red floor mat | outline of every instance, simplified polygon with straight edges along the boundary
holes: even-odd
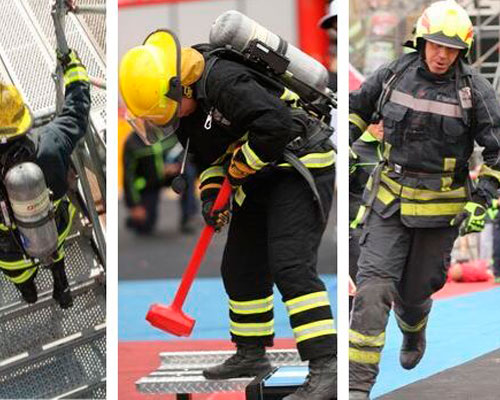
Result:
[[[433,295],[433,299],[440,299],[453,297],[462,295],[464,294],[482,291],[489,290],[499,286],[498,284],[494,284],[494,280],[491,280],[487,282],[461,283],[463,282],[447,282],[445,286],[439,291]]]

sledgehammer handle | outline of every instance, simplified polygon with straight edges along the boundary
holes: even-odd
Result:
[[[214,227],[206,225],[203,229],[199,238],[188,265],[184,273],[180,284],[171,307],[181,309],[184,302],[196,275],[200,265],[205,255],[208,246],[214,233]],[[227,178],[225,178],[214,204],[212,210],[220,209],[224,207],[229,200],[231,193],[231,186]]]

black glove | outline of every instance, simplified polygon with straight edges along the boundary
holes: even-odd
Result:
[[[225,225],[229,223],[231,214],[230,211],[229,202],[221,209],[216,210],[212,211],[213,206],[215,202],[215,198],[212,200],[206,200],[202,202],[202,214],[207,225],[214,227],[216,232],[219,232]]]
[[[224,181],[224,175],[220,172],[213,174],[207,178],[203,179],[203,175],[202,173],[200,188],[200,198],[202,202],[202,215],[207,225],[214,227],[216,232],[219,232],[223,226],[230,222],[230,209],[229,200],[226,205],[226,206],[221,209],[212,211],[213,206]]]

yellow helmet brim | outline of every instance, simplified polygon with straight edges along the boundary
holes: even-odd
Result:
[[[14,124],[8,126],[4,126],[0,127],[0,143],[4,143],[10,141],[26,134],[32,128],[33,122],[33,117],[29,108],[24,104],[24,111],[22,117]]]

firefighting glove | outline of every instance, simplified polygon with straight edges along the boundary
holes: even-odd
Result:
[[[217,210],[212,210],[214,204],[223,182],[225,176],[214,176],[201,183],[200,190],[200,198],[202,202],[202,214],[207,225],[214,227],[216,232],[219,232],[225,225],[229,223],[230,217],[230,202],[228,202],[224,208]]]
[[[480,232],[483,230],[485,223],[486,210],[484,206],[478,203],[471,201],[466,203],[463,211],[456,216],[450,223],[453,226],[459,226],[459,231],[460,237],[470,233],[475,232]]]
[[[58,51],[56,52],[58,61],[59,61],[63,69],[64,75],[64,80],[65,86],[67,86],[74,82],[80,81],[81,82],[89,82],[88,74],[86,69],[83,65],[77,54],[75,50],[71,50],[68,54],[63,55]]]
[[[216,232],[220,232],[223,227],[229,223],[231,214],[229,207],[229,202],[221,209],[216,210],[212,210],[215,200],[214,198],[212,202],[208,200],[202,203],[202,214],[207,225],[214,227]]]
[[[256,170],[249,166],[241,149],[239,146],[234,152],[229,166],[228,173],[228,178],[233,188],[240,186],[247,181],[249,177],[255,174]]]

